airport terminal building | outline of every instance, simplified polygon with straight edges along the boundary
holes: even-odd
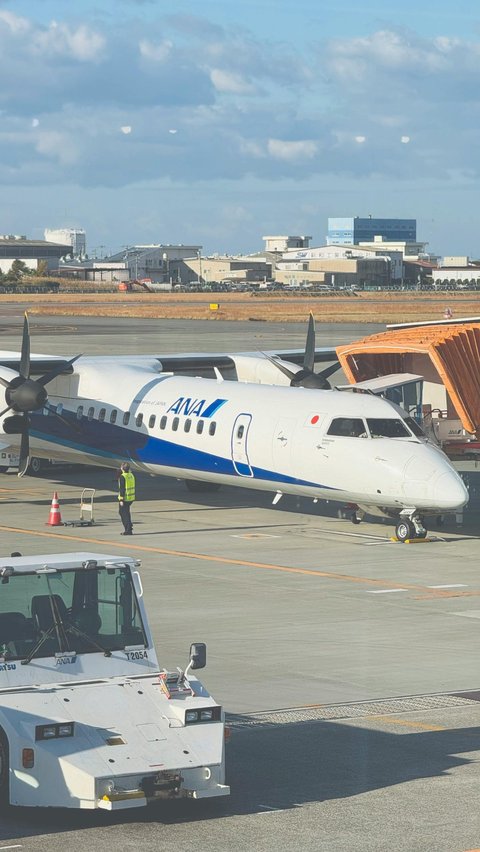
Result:
[[[404,219],[374,218],[370,216],[365,218],[354,216],[356,217],[328,218],[328,230],[326,239],[327,245],[357,245],[361,243],[372,243],[376,237],[381,237],[388,242],[416,242],[416,219]]]

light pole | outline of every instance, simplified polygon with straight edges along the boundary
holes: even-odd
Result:
[[[171,280],[169,274],[169,259],[168,255],[165,251],[162,256],[164,271],[164,277],[165,281],[170,283],[171,285]]]

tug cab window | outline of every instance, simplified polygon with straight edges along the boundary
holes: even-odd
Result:
[[[363,419],[359,418],[340,417],[333,419],[327,432],[327,435],[347,437],[367,437],[367,431]]]
[[[411,436],[403,420],[399,419],[375,418],[368,418],[367,422],[369,429],[372,438],[378,438],[382,437],[393,438],[410,438]]]

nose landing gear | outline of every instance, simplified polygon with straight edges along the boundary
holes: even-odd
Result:
[[[415,513],[409,513],[408,516],[405,512],[405,515],[400,517],[395,530],[397,540],[404,542],[413,538],[420,539],[424,539],[428,533],[423,522],[423,518]]]

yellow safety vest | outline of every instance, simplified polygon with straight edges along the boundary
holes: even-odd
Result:
[[[119,493],[118,497],[119,501],[123,500],[126,502],[133,502],[135,499],[135,479],[134,475],[130,472],[122,472],[121,476],[125,478],[125,495],[122,497]]]

